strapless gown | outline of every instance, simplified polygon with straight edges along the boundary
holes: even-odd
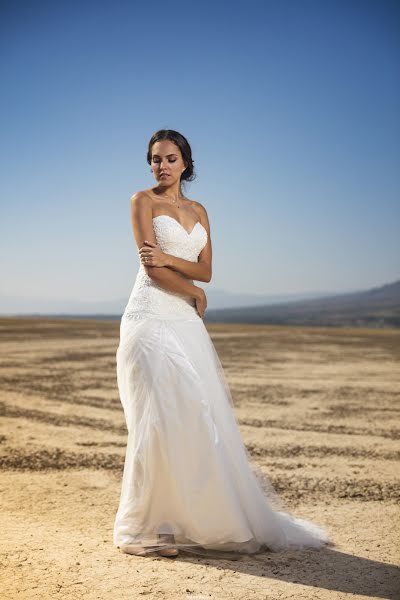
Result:
[[[319,547],[331,541],[325,529],[309,521],[292,516],[287,510],[267,477],[252,458],[244,445],[235,416],[231,393],[219,358],[203,321],[197,311],[194,299],[162,289],[148,276],[141,264],[120,324],[120,340],[116,355],[118,388],[128,431],[127,444],[119,504],[114,523],[114,544],[125,552],[148,554],[168,546],[195,553],[233,556],[239,553],[253,553],[263,550],[277,551],[292,547]],[[175,219],[166,215],[160,215],[152,219],[157,243],[164,252],[195,262],[207,241],[207,230],[198,222],[190,233]],[[157,535],[174,534],[175,543],[166,544]]]

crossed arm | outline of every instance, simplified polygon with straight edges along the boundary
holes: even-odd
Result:
[[[194,285],[187,279],[209,282],[211,278],[211,261],[212,253],[210,235],[210,228],[206,210],[201,204],[196,203],[201,217],[201,223],[207,232],[207,242],[199,256],[199,262],[192,262],[163,252],[165,266],[160,267],[144,265],[145,272],[160,286],[168,291],[176,292],[196,298],[203,293],[202,288]],[[132,196],[131,201],[132,225],[138,248],[142,247],[146,240],[157,244],[153,227],[151,205],[145,194],[138,192]]]
[[[168,254],[166,254],[166,266],[171,269],[179,272],[191,279],[206,282],[210,282],[211,278],[211,269],[207,260],[200,260],[197,262],[188,261],[184,259]]]

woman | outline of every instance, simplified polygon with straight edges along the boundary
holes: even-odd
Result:
[[[309,546],[319,547],[329,541],[326,531],[312,523],[292,516],[286,511],[268,479],[251,458],[242,441],[234,413],[232,398],[220,361],[203,321],[207,300],[203,289],[192,281],[210,282],[212,272],[212,253],[210,227],[206,209],[198,202],[185,198],[182,193],[182,182],[193,180],[193,161],[189,144],[184,136],[174,130],[160,130],[153,135],[149,143],[147,159],[157,183],[156,187],[133,194],[131,201],[133,231],[140,257],[140,266],[133,289],[121,320],[119,346],[117,350],[117,380],[128,431],[128,437],[120,500],[114,526],[114,542],[123,552],[142,555],[157,552],[164,556],[176,557],[180,549],[208,555],[215,550],[218,556],[238,556],[237,552],[254,553],[264,547],[270,550]]]

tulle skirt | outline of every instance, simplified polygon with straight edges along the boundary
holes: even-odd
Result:
[[[276,551],[292,547],[318,547],[330,542],[327,532],[320,526],[289,514],[267,477],[251,457],[243,443],[234,412],[231,394],[220,360],[202,319],[156,317],[135,319],[122,317],[120,331],[120,342],[116,353],[118,386],[128,431],[128,435],[120,498],[114,525],[114,544],[126,553],[147,554],[168,547],[201,554],[233,557],[241,553],[254,553],[264,549]]]

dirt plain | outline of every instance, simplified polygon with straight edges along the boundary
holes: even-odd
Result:
[[[232,392],[236,415],[244,442],[292,514],[314,521],[327,529],[335,545],[329,547],[283,552],[263,552],[233,560],[201,557],[183,553],[173,560],[157,555],[142,557],[123,554],[112,544],[112,527],[118,503],[127,434],[116,382],[115,355],[119,339],[119,321],[81,319],[0,318],[1,429],[0,434],[1,549],[1,599],[106,599],[235,600],[400,598],[399,469],[400,330],[352,328],[206,324],[222,363]]]

